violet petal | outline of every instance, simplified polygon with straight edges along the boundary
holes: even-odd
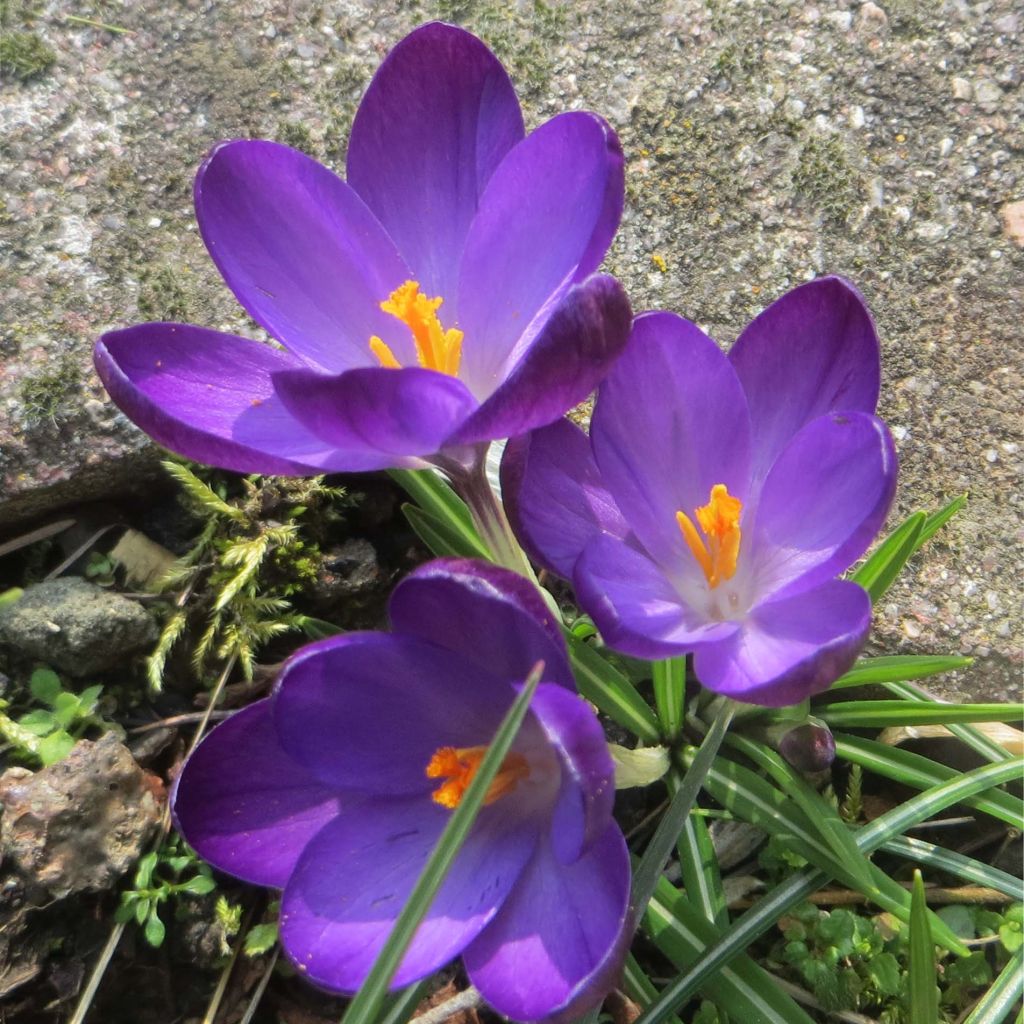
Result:
[[[723,641],[701,647],[694,653],[694,670],[701,683],[709,689],[744,702],[773,707],[792,705],[824,690],[852,666],[869,633],[872,605],[866,592],[854,582],[831,579],[817,587],[791,595],[785,594],[752,610],[737,633]]]
[[[860,411],[874,413],[881,383],[879,342],[872,319],[862,297],[850,283],[838,277],[825,277],[794,288],[763,311],[742,333],[728,355],[742,383],[750,409],[754,442],[753,473],[761,481],[784,446],[807,422],[830,411]]]
[[[427,295],[455,299],[459,261],[465,239],[485,186],[503,157],[523,136],[523,122],[517,98],[503,66],[479,39],[457,26],[433,23],[421,26],[395,45],[376,73],[355,115],[348,148],[347,179],[391,235]]]
[[[94,348],[94,361],[98,375],[117,406],[158,443],[175,452],[204,463],[240,472],[285,475],[308,475],[341,468],[347,462],[332,445],[316,437],[290,415],[275,394],[271,374],[299,365],[291,357],[266,345],[188,324],[150,323],[104,334]]]
[[[632,532],[600,477],[588,436],[570,420],[564,419],[507,442],[501,464],[502,503],[516,536],[535,562],[566,579],[571,579],[576,561],[589,541],[603,532],[620,539],[628,538]]]
[[[363,983],[451,813],[426,797],[386,798],[372,798],[347,810],[314,838],[304,852],[285,889],[281,909],[281,941],[286,952],[305,978],[331,991],[350,993]],[[538,840],[536,821],[513,814],[503,801],[482,809],[451,870],[419,928],[393,980],[395,986],[405,985],[437,970],[459,954],[491,920],[522,873]]]
[[[368,345],[373,334],[396,346],[396,355],[403,356],[408,332],[380,309],[380,304],[411,275],[392,241],[356,193],[338,176],[309,157],[286,146],[266,141],[238,140],[216,146],[200,169],[195,184],[196,215],[207,249],[243,308],[299,358],[331,373],[377,362]]]
[[[613,822],[584,855],[569,866],[559,863],[547,842],[538,843],[534,856],[494,920],[465,950],[464,960],[470,979],[494,1010],[517,1021],[578,1018],[601,1000],[616,983],[632,927],[628,908],[630,877],[629,854],[619,827]]]
[[[218,869],[254,884],[283,888],[303,850],[312,837],[339,814],[339,794],[323,785],[283,751],[272,720],[270,699],[251,704],[216,727],[187,760],[172,790],[171,805],[175,826],[200,855]]]

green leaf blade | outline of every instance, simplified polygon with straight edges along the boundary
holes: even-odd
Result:
[[[938,988],[936,984],[935,949],[929,924],[928,911],[923,881],[920,871],[915,869],[911,901],[909,949],[909,984],[910,1024],[938,1024]]]

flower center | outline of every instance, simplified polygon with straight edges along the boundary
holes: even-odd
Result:
[[[418,282],[410,280],[405,282],[380,304],[381,310],[392,315],[408,326],[412,334],[420,366],[456,377],[459,370],[463,332],[453,328],[444,330],[436,313],[444,300],[440,297],[430,298],[420,293]],[[402,367],[390,347],[380,337],[372,336],[369,342],[370,349],[384,367],[397,368]]]
[[[712,487],[708,504],[697,508],[694,513],[704,534],[703,539],[692,521],[683,511],[676,511],[676,519],[684,539],[704,573],[710,587],[714,589],[724,580],[730,579],[735,574],[741,538],[739,522],[742,508],[742,501],[729,493],[725,484],[717,484]]]
[[[435,752],[426,768],[426,777],[434,779],[447,779],[431,794],[433,801],[452,810],[458,806],[475,775],[487,751],[486,745],[468,748],[441,747]],[[514,790],[518,782],[529,777],[530,771],[526,758],[516,753],[508,753],[485,795],[484,805],[493,803]]]

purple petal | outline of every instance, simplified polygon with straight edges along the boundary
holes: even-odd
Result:
[[[825,277],[793,289],[768,307],[745,329],[728,355],[741,381],[749,403],[753,435],[753,475],[761,481],[784,446],[809,421],[830,411],[875,411],[880,385],[880,360],[879,343],[872,319],[862,297],[849,283],[838,277]]]
[[[241,140],[220,145],[208,156],[195,181],[195,203],[200,229],[210,253],[235,296],[252,317],[300,358],[330,372],[377,363],[368,346],[373,334],[397,346],[395,355],[407,356],[412,347],[402,326],[378,307],[410,274],[390,238],[354,191],[343,180],[306,155],[274,142]]]
[[[561,768],[561,782],[552,822],[550,839],[556,859],[563,864],[573,863],[605,832],[611,820],[615,794],[614,766],[603,730],[592,708],[579,696],[560,687],[544,684],[539,686],[531,703],[531,712],[540,724],[550,743],[558,752]]]
[[[460,258],[467,233],[487,181],[508,151],[523,137],[522,117],[514,90],[503,67],[482,42],[458,27],[433,22],[412,32],[394,47],[373,78],[354,120],[348,150],[347,179],[391,235],[427,295],[454,299]]]
[[[727,637],[736,630],[736,623],[716,621],[701,613],[700,606],[686,601],[661,568],[648,557],[619,540],[603,534],[588,543],[576,565],[573,582],[581,607],[592,616],[606,644],[614,649],[633,656],[651,660],[681,655],[700,645]]]
[[[571,579],[575,563],[588,541],[604,532],[620,539],[630,537],[630,529],[599,475],[588,436],[570,420],[562,419],[550,425],[509,441],[504,452],[501,465],[502,503],[515,533],[534,561],[566,579]]]
[[[793,438],[770,470],[758,505],[751,545],[755,591],[763,598],[785,587],[807,589],[846,570],[864,552],[883,524],[896,488],[897,461],[891,435],[881,421],[867,413],[832,413],[812,421]]]
[[[694,653],[694,671],[706,688],[741,701],[771,707],[793,705],[825,689],[852,666],[869,633],[872,606],[866,591],[850,581],[831,580],[815,588],[792,595],[785,595],[755,608],[737,633],[721,642],[702,647]]]
[[[544,679],[576,690],[560,629],[537,590],[522,576],[485,562],[456,559],[439,559],[420,567],[398,584],[389,602],[389,612],[395,633],[418,637],[458,654],[466,665],[475,665],[488,674],[511,683],[522,683],[539,660],[545,663]]]
[[[362,462],[351,469],[414,468],[421,465],[420,458],[435,454],[476,406],[476,402],[457,378],[422,368],[390,369],[382,368],[354,369],[335,377],[304,370],[291,370],[275,375],[274,385],[284,405],[304,427],[327,443],[359,455]]]
[[[434,753],[443,746],[462,748],[488,744],[515,695],[508,679],[472,663],[455,652],[410,636],[380,633],[351,633],[302,648],[286,665],[275,694],[274,717],[283,748],[327,786],[381,794],[430,793],[439,783],[426,777],[425,770]]]
[[[623,200],[623,157],[616,135],[604,121],[590,113],[570,112],[551,118],[511,151],[492,177],[466,240],[458,287],[459,326],[466,334],[462,357],[463,375],[480,399],[490,394],[519,359],[569,285],[581,281],[597,269],[618,226]]]
[[[697,507],[707,503],[714,484],[725,484],[733,495],[746,500],[749,459],[749,422],[743,390],[731,366],[714,342],[694,325],[671,313],[650,313],[637,318],[629,345],[599,390],[591,427],[592,447],[604,482],[635,534],[654,559],[684,575],[703,580],[703,574],[681,535],[675,515],[680,509],[693,519]]]
[[[164,447],[198,461],[244,473],[303,475],[342,468],[348,463],[332,446],[313,435],[289,414],[273,391],[272,374],[299,365],[286,354],[256,342],[186,324],[151,323],[107,333],[96,344],[93,357],[98,375],[115,403],[137,425]]]
[[[604,377],[628,341],[631,313],[629,302],[620,284],[611,277],[596,275],[570,289],[510,373],[449,440],[452,445],[473,444],[498,438],[511,437],[553,422],[585,398]]]
[[[171,805],[175,826],[195,850],[218,869],[254,884],[283,888],[308,841],[339,814],[338,793],[323,786],[283,751],[273,724],[269,699],[248,706],[215,728],[186,761],[171,793]]]
[[[281,937],[285,951],[306,978],[331,991],[352,992],[364,981],[451,813],[425,797],[397,799],[373,799],[347,810],[309,844],[289,881],[282,898]],[[483,809],[398,969],[393,985],[397,987],[426,976],[457,956],[493,917],[522,872],[537,842],[536,822],[510,813],[504,800]]]
[[[586,854],[569,866],[559,863],[549,845],[542,842],[494,921],[465,950],[464,961],[471,981],[495,1010],[513,1020],[576,1019],[599,1002],[616,983],[631,931],[629,908],[630,867],[627,848],[618,826],[612,823]]]

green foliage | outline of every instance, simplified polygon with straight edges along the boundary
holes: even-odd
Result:
[[[77,694],[65,690],[58,675],[49,668],[37,668],[29,679],[29,693],[33,701],[40,706],[20,716],[15,720],[0,712],[0,733],[23,760],[45,766],[55,763],[66,756],[79,738],[90,728],[121,731],[119,727],[103,719],[96,711],[102,687],[92,686]],[[0,709],[6,709],[8,702],[0,701]]]
[[[138,862],[133,880],[133,887],[122,892],[120,904],[114,918],[122,923],[134,920],[142,928],[145,941],[152,947],[162,946],[166,933],[165,925],[158,912],[162,904],[180,895],[204,896],[212,892],[217,887],[209,866],[199,860],[193,852],[177,837],[173,837],[158,850],[147,853]]]
[[[19,388],[19,396],[23,406],[23,415],[28,426],[37,426],[46,422],[57,424],[63,416],[65,408],[70,408],[72,396],[81,382],[81,370],[73,357],[67,356],[49,368],[24,378]],[[0,48],[4,42],[0,40]]]
[[[0,78],[9,79],[24,83],[40,77],[56,62],[56,54],[42,39],[37,33],[29,31],[20,31],[14,32],[0,31]]]
[[[270,951],[277,942],[279,937],[279,930],[278,917],[280,906],[279,901],[274,901],[268,909],[269,920],[253,926],[248,931],[245,937],[243,949],[246,956],[255,957]]]
[[[236,658],[246,678],[251,680],[257,653],[269,640],[295,630],[316,631],[320,623],[294,611],[291,599],[316,581],[321,558],[320,548],[307,525],[315,518],[320,526],[335,522],[346,499],[344,489],[324,486],[321,476],[306,480],[251,476],[241,480],[242,494],[233,497],[225,485],[203,479],[199,472],[179,462],[165,461],[164,466],[182,488],[184,501],[203,524],[194,545],[170,567],[161,584],[162,589],[179,593],[146,666],[151,688],[161,690],[168,656],[185,633],[193,633],[192,665],[200,677],[212,662],[223,663]]]

